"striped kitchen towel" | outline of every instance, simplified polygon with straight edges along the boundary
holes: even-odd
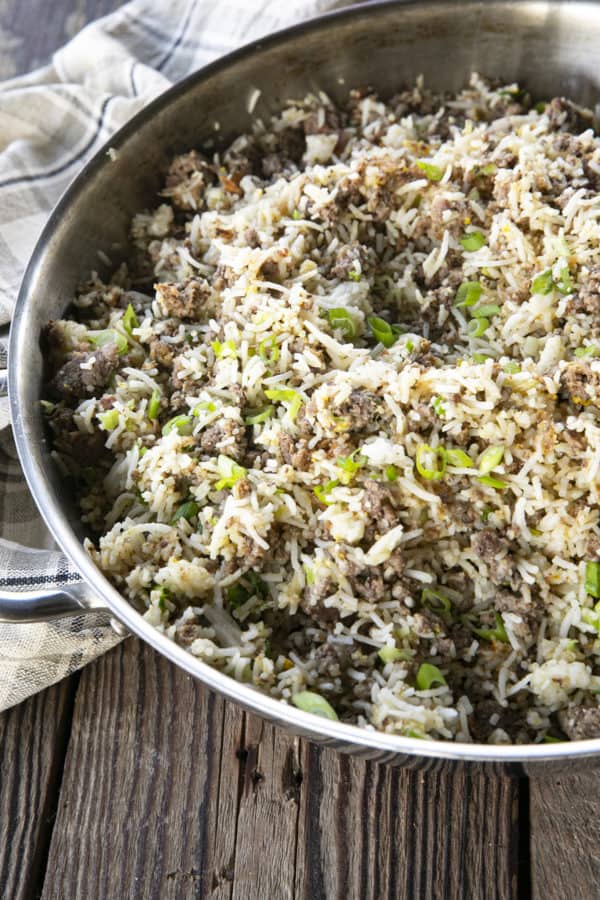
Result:
[[[133,0],[111,15],[88,26],[56,54],[49,66],[0,85],[0,325],[10,321],[22,273],[38,236],[55,202],[83,165],[117,129],[149,101],[185,75],[238,46],[293,23],[348,4],[348,0],[170,0]],[[98,614],[33,625],[0,624],[0,710],[8,708],[79,668],[120,641],[104,614]],[[0,587],[24,590],[72,581],[75,575],[55,547],[26,488],[12,442],[7,401],[0,402]]]

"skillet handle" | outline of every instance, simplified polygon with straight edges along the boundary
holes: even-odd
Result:
[[[0,586],[0,623],[24,624],[29,623],[38,623],[58,618],[79,616],[91,611],[108,611],[105,605],[96,597],[84,582],[82,581],[52,588],[27,591],[11,590]]]
[[[92,612],[111,612],[83,580],[70,580],[47,588],[40,587],[32,590],[14,589],[10,583],[4,585],[0,579],[0,623],[21,624],[44,622],[59,618],[73,618]],[[13,561],[12,570],[24,573],[35,576],[38,551],[30,550],[13,545],[7,541],[0,541],[7,556],[7,561]],[[0,368],[0,398],[8,395],[8,381],[6,368]],[[110,624],[114,631],[121,636],[128,634],[128,630],[117,620],[111,617]],[[5,363],[5,349],[0,345],[0,366]],[[68,563],[63,568],[68,569]]]

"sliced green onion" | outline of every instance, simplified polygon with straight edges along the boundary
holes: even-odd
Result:
[[[99,418],[103,428],[107,431],[111,431],[115,429],[119,423],[120,414],[118,410],[112,409],[100,415]]]
[[[274,364],[278,361],[280,355],[280,351],[274,336],[264,339],[260,342],[258,350],[259,355],[263,361]]]
[[[484,485],[500,490],[506,488],[508,485],[507,481],[487,475],[477,477],[477,481]]]
[[[341,469],[343,474],[340,480],[347,485],[354,475],[360,468],[364,467],[368,460],[365,456],[361,455],[355,456],[358,451],[354,451],[349,457],[339,457],[336,462],[337,466]]]
[[[508,362],[503,367],[503,371],[507,374],[516,374],[520,373],[521,369],[520,365],[515,362]]]
[[[443,614],[450,614],[452,610],[452,605],[450,600],[442,593],[426,587],[422,592],[421,597],[421,603],[435,611],[442,611]]]
[[[298,392],[292,389],[271,389],[264,392],[268,399],[289,404],[288,409],[288,414],[291,420],[295,420],[301,407],[303,402],[302,398]]]
[[[328,310],[327,315],[332,328],[341,330],[344,335],[350,339],[356,337],[356,325],[353,317],[345,308],[335,308]]]
[[[90,342],[99,347],[115,342],[119,354],[124,354],[127,350],[129,345],[126,337],[116,330],[109,329],[100,331],[88,331],[87,338]]]
[[[491,355],[479,352],[473,354],[472,361],[477,364],[483,364],[489,359],[493,358]]]
[[[159,591],[159,595],[158,606],[161,612],[166,612],[167,608],[166,603],[171,597],[171,593],[169,589],[165,586],[161,586]]]
[[[299,209],[294,209],[292,213],[292,218],[296,221],[301,219],[302,218],[302,214]]]
[[[553,736],[549,735],[545,735],[543,739],[544,744],[545,743],[561,743],[563,739]]]
[[[569,272],[568,266],[565,265],[561,270],[558,278],[555,283],[559,291],[563,294],[567,294],[572,293],[574,289],[574,285]]]
[[[181,435],[189,435],[193,432],[193,427],[191,419],[189,415],[179,415],[168,421],[162,428],[162,435],[165,436],[175,430]]]
[[[134,310],[131,304],[129,304],[123,316],[122,321],[123,327],[128,334],[131,335],[134,328],[139,327],[139,322],[136,315]]]
[[[442,398],[436,396],[436,397],[432,398],[432,406],[436,414],[441,418],[445,417],[446,413],[445,407],[444,407]]]
[[[482,248],[485,244],[485,235],[480,231],[475,231],[464,234],[460,241],[460,242],[466,252],[475,252]]]
[[[235,343],[233,340],[229,340],[222,342],[215,340],[210,344],[217,358],[220,358],[224,355],[230,355],[237,356],[237,352]]]
[[[600,348],[596,345],[590,345],[578,348],[574,350],[574,355],[579,358],[592,357],[596,357],[600,356]]]
[[[201,412],[207,412],[212,413],[216,411],[217,407],[213,402],[207,401],[203,401],[196,405],[192,413],[194,417],[198,417]]]
[[[244,420],[245,424],[250,425],[254,425],[263,423],[273,416],[274,408],[271,404],[262,409],[263,410],[250,411],[250,415],[246,416]]]
[[[40,400],[40,406],[42,410],[45,415],[51,415],[56,408],[56,404],[49,401],[44,400]]]
[[[149,420],[154,420],[158,417],[160,406],[161,396],[161,392],[155,389],[152,394],[147,407],[147,414]]]
[[[499,305],[493,304],[484,304],[472,310],[472,315],[477,318],[485,317],[489,317],[497,315],[502,311]]]
[[[425,175],[427,179],[433,182],[439,182],[443,178],[445,170],[432,164],[421,160],[417,160],[416,165]]]
[[[600,603],[596,603],[593,610],[591,609],[583,609],[581,612],[581,617],[582,621],[594,628],[600,635]]]
[[[600,598],[600,562],[587,562],[585,572],[585,588],[586,592],[596,599]]]
[[[337,720],[338,717],[335,711],[328,701],[319,694],[309,691],[303,691],[292,695],[291,699],[293,704],[302,711],[314,714],[332,720]]]
[[[269,592],[268,587],[264,580],[253,570],[249,570],[244,577],[250,582],[252,589],[252,594],[263,598],[267,597]]]
[[[441,480],[444,476],[446,468],[446,451],[440,446],[433,448],[426,444],[422,444],[418,446],[416,453],[415,463],[418,473],[427,480]],[[433,457],[434,467],[430,467],[426,465],[426,461],[427,457]]]
[[[424,691],[429,690],[436,685],[443,686],[447,685],[446,679],[438,667],[429,663],[423,663],[419,668],[416,677],[416,686],[419,691]]]
[[[485,317],[470,319],[467,325],[467,332],[470,337],[476,338],[482,336],[487,330],[490,324],[489,319]]]
[[[395,465],[391,464],[385,468],[385,477],[387,481],[394,482],[398,479],[398,471]]]
[[[552,274],[552,270],[548,269],[536,276],[532,282],[532,290],[534,294],[539,294],[543,295],[547,294],[552,290],[554,286]]]
[[[189,521],[191,519],[196,516],[199,510],[199,506],[197,502],[193,500],[189,500],[180,505],[175,512],[170,524],[174,526],[179,519],[183,518]]]
[[[478,174],[482,174],[486,176],[495,174],[497,170],[497,166],[493,163],[488,163],[480,168]]]
[[[463,282],[459,287],[456,294],[454,304],[457,307],[470,307],[476,304],[480,297],[483,289],[481,283],[478,281],[471,281],[467,282]]]
[[[540,101],[535,105],[535,109],[538,114],[543,114],[545,110],[547,105],[547,101]]]
[[[229,586],[225,590],[225,596],[228,604],[232,609],[236,609],[243,605],[251,596],[248,590],[239,582]]]
[[[447,463],[452,466],[462,468],[469,468],[473,467],[473,461],[467,453],[457,448],[446,449],[446,455]]]
[[[378,655],[384,664],[397,661],[406,657],[406,652],[394,646],[387,645],[379,649]]]
[[[374,316],[370,316],[367,320],[370,330],[377,341],[387,348],[391,347],[397,340],[402,331],[398,326],[393,326],[380,317]]]
[[[492,629],[486,628],[474,628],[472,629],[475,634],[483,639],[491,641],[496,640],[505,643],[509,642],[502,617],[500,613],[496,612],[495,616],[496,620],[496,628]]]
[[[358,283],[361,279],[361,273],[360,273],[355,270],[350,270],[348,273],[348,278],[353,281]]]
[[[504,447],[500,445],[495,445],[488,448],[481,456],[479,462],[479,472],[481,475],[485,475],[492,471],[502,461],[504,454]]]
[[[314,585],[315,581],[315,575],[313,569],[305,565],[304,569],[306,584],[308,586]]]
[[[340,481],[336,479],[328,481],[325,485],[318,485],[314,487],[313,491],[318,500],[325,505],[331,505],[332,501],[327,499],[328,495],[333,489],[339,485]]]
[[[217,468],[218,472],[221,477],[219,481],[215,484],[215,489],[220,490],[233,487],[236,483],[244,478],[247,474],[247,470],[238,464],[232,459],[220,453],[217,462]]]

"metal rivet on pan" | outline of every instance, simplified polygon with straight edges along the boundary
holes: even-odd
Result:
[[[127,637],[130,633],[129,629],[121,622],[113,616],[110,620],[110,625],[114,632],[121,637]]]

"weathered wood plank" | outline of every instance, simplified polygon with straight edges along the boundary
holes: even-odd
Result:
[[[88,22],[119,8],[122,0],[52,0],[51,9],[45,0],[26,0],[0,0],[0,78],[7,78],[30,70],[48,62],[53,52],[61,46]]]
[[[600,805],[598,797],[598,778],[596,772],[586,775],[534,780],[530,781],[530,838],[532,895],[535,900],[546,900],[556,898],[563,900],[589,900],[600,897]]]
[[[327,751],[306,747],[304,776],[311,787],[303,796],[298,843],[299,853],[295,897],[304,900],[315,897],[375,900],[379,898],[444,898],[513,898],[517,896],[517,807],[518,783],[508,779],[418,773],[370,764]]]
[[[133,638],[82,672],[57,817],[52,837],[43,900],[69,900],[76,897],[210,898],[214,900],[353,898],[515,898],[517,782],[405,772],[320,750],[224,703]]]
[[[59,793],[62,770],[70,726],[70,717],[75,686],[71,679],[54,686],[0,715],[0,896],[9,900],[30,900],[37,895],[43,881],[46,858]]]

